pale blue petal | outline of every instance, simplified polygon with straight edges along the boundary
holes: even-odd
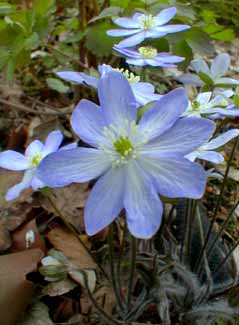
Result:
[[[157,29],[152,29],[154,30],[149,30],[145,31],[145,38],[159,38],[164,36],[168,34],[165,32],[157,31]]]
[[[75,143],[71,143],[63,146],[58,150],[61,151],[68,150],[72,149],[77,148],[77,142],[73,142]]]
[[[100,178],[94,186],[90,194],[86,204],[85,211],[85,215],[84,215],[86,231],[88,235],[93,235],[100,231],[111,223],[118,215],[123,208],[123,204],[124,186],[125,178],[124,169],[120,168],[115,168],[110,170]]]
[[[34,176],[31,181],[31,184],[30,184],[33,190],[35,191],[41,188],[45,187],[45,185],[38,177]]]
[[[215,80],[215,85],[219,86],[222,85],[234,86],[238,86],[239,85],[239,81],[231,78],[221,77],[223,78],[219,78]]]
[[[186,117],[180,119],[167,131],[150,143],[145,145],[141,152],[148,155],[152,157],[167,157],[168,154],[173,153],[178,154],[185,155],[195,150],[207,141],[211,137],[214,132],[216,127],[215,123],[209,120],[209,119],[193,117]]]
[[[67,81],[73,82],[77,84],[79,84],[83,83],[83,80],[79,72],[69,71],[59,71],[61,72],[56,72],[56,75],[62,79],[66,80]]]
[[[100,140],[102,136],[103,129],[105,125],[104,118],[102,110],[99,106],[88,100],[83,99],[76,107],[72,114],[71,120],[71,124],[74,131],[83,141],[95,147],[97,147]]]
[[[25,156],[18,152],[11,150],[7,150],[5,151],[0,153],[0,167],[11,170],[18,171],[24,170],[28,168],[29,167],[29,163]]]
[[[127,47],[125,48],[130,47],[131,47],[139,44],[144,41],[145,37],[145,33],[143,30],[142,32],[138,32],[138,33],[130,37],[129,37],[122,41],[117,44],[117,46],[122,48]]]
[[[204,93],[199,93],[199,94],[196,99],[196,103],[197,102],[202,105],[207,104],[208,104],[212,95],[212,92],[202,92]]]
[[[111,165],[110,161],[103,151],[95,149],[87,148],[77,148],[75,149],[60,151],[50,154],[43,159],[40,163],[37,168],[37,172],[36,176],[40,178],[43,183],[50,187],[62,187],[70,184],[74,182],[85,182],[90,180],[96,178],[106,171]]]
[[[201,80],[197,75],[191,74],[187,73],[189,74],[184,74],[176,78],[178,81],[184,84],[187,84],[192,85],[198,87],[199,87],[203,86],[203,82]]]
[[[130,65],[143,66],[147,65],[147,62],[143,59],[126,59],[126,62]]]
[[[217,152],[211,151],[205,151],[201,150],[203,151],[199,151],[197,155],[197,158],[200,159],[211,162],[216,164],[220,163],[224,161],[224,159],[223,155]]]
[[[44,150],[44,146],[42,142],[38,140],[34,140],[34,141],[30,143],[30,144],[26,149],[25,154],[28,158],[29,156],[33,157],[37,155],[43,151]]]
[[[80,74],[82,78],[83,83],[84,83],[91,87],[96,88],[97,88],[98,84],[99,78],[93,77],[84,73],[80,73]]]
[[[5,197],[6,201],[10,201],[15,199],[20,195],[23,190],[29,188],[30,186],[30,184],[34,174],[34,170],[32,169],[28,169],[24,174],[22,181],[9,189]]]
[[[191,65],[194,70],[198,73],[201,71],[202,72],[209,76],[210,76],[210,70],[206,62],[202,59],[194,59],[193,61],[192,59]]]
[[[176,55],[171,55],[167,53],[163,54],[163,56],[160,52],[156,58],[156,60],[159,60],[165,63],[179,63],[185,60],[185,58],[184,57],[174,56]]]
[[[183,157],[179,155],[172,155],[167,158],[154,159],[146,157],[140,157],[140,161],[141,165],[149,174],[156,183],[158,192],[162,195],[173,198],[178,198],[182,197],[189,198],[198,198],[202,197],[205,189],[206,181],[206,174],[203,168],[200,164],[194,163]]]
[[[122,74],[118,72],[112,71],[103,76],[102,77],[99,82],[98,89],[98,94],[103,113],[107,124],[120,125],[125,122],[125,118],[130,121],[136,120],[137,114],[136,101],[131,88],[127,80]]]
[[[141,56],[138,51],[122,48],[120,48],[116,45],[112,48],[122,54],[131,58],[141,58]]]
[[[190,29],[190,26],[186,25],[178,25],[174,24],[176,25],[168,25],[157,27],[157,29],[156,30],[160,32],[169,34],[170,33],[174,33]]]
[[[114,30],[109,30],[107,31],[107,35],[115,37],[120,37],[132,35],[137,33],[141,31],[141,29],[112,29]]]
[[[45,155],[50,154],[48,153],[54,152],[58,150],[63,140],[63,135],[61,131],[57,130],[52,132],[48,135],[46,140],[45,143],[43,151]]]
[[[131,86],[135,97],[139,105],[143,106],[149,103],[150,102],[159,100],[162,96],[162,95],[154,93],[154,86],[148,83],[143,82],[139,82],[137,83],[136,83]]]
[[[148,177],[136,162],[133,162],[127,165],[126,184],[124,199],[124,204],[126,212],[126,216],[128,228],[132,235],[138,238],[143,238],[145,239],[150,238],[156,233],[160,226],[162,218],[162,214],[163,210],[162,204],[158,196],[155,188],[149,177]]]
[[[114,70],[111,66],[106,64],[101,64],[103,65],[98,65],[98,70],[100,74],[101,75],[105,75],[103,74],[107,73],[111,71],[115,71]]]
[[[167,23],[169,21],[175,16],[177,11],[176,7],[171,7],[160,11],[160,13],[155,16],[155,17],[157,21],[157,25],[163,25]]]
[[[215,59],[213,61],[211,65],[211,73],[213,78],[217,78],[222,76],[225,75],[228,70],[230,66],[230,56],[226,53],[222,53],[218,55],[217,55]]]
[[[239,130],[237,129],[233,129],[224,133],[213,139],[204,145],[203,147],[205,150],[209,150],[216,149],[221,147],[228,142],[239,135]]]
[[[186,93],[183,88],[178,88],[173,90],[165,95],[157,102],[147,111],[145,113],[141,119],[139,123],[139,128],[143,134],[146,134],[148,139],[153,139],[162,134],[167,130],[170,129],[177,120],[181,115],[188,107],[188,101]]]
[[[140,28],[140,25],[138,21],[134,19],[125,17],[122,17],[115,19],[114,22],[116,25],[126,28]]]

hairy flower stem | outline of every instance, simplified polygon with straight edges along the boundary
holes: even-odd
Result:
[[[119,286],[119,281],[118,283],[115,270],[114,259],[114,252],[113,233],[113,225],[112,223],[109,227],[108,240],[109,262],[110,260],[110,269],[112,281],[112,284],[113,288],[117,303],[119,307],[121,312],[123,312],[125,309],[122,297],[121,296],[121,290]]]
[[[217,215],[221,202],[227,179],[229,172],[230,168],[233,158],[238,142],[239,137],[237,137],[234,142],[234,143],[229,159],[226,170],[221,187],[220,194],[217,201],[213,216],[207,233],[204,244],[201,250],[195,267],[195,271],[197,271],[201,261],[203,255],[208,243],[211,233],[212,230],[217,217]]]
[[[131,236],[131,250],[130,267],[130,272],[128,288],[127,299],[127,308],[129,312],[130,307],[133,290],[134,275],[135,273],[136,263],[137,245],[137,241],[135,237],[133,236]]]
[[[223,223],[220,230],[209,247],[207,253],[208,257],[209,257],[215,245],[218,240],[222,235],[224,231],[227,227],[232,217],[234,212],[239,204],[239,200],[237,200],[237,201],[229,213],[227,218]]]
[[[83,275],[85,287],[87,291],[87,293],[93,305],[96,309],[103,320],[106,321],[106,324],[113,325],[119,325],[123,323],[121,322],[116,320],[103,310],[97,303],[90,290],[88,285],[88,281],[87,274],[83,271],[81,270],[82,275]]]
[[[214,271],[213,274],[214,275],[216,275],[221,269],[227,261],[231,256],[232,254],[239,244],[239,239],[238,239],[226,255],[225,257],[217,267]]]

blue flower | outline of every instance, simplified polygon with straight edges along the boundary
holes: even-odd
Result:
[[[185,60],[185,58],[177,56],[172,55],[164,52],[158,53],[156,48],[151,47],[147,46],[140,47],[136,50],[132,49],[124,49],[114,45],[113,49],[126,56],[127,56],[126,62],[129,64],[133,65],[142,66],[147,66],[147,65],[155,67],[159,67],[170,68],[175,67],[175,63],[179,63]]]
[[[36,190],[45,186],[43,182],[37,177],[36,173],[36,169],[41,160],[49,154],[58,150],[63,138],[61,131],[52,131],[48,136],[44,145],[41,141],[37,140],[34,141],[27,147],[24,155],[18,152],[11,150],[7,150],[0,153],[0,167],[10,170],[17,171],[25,171],[22,181],[9,189],[6,195],[6,201],[12,200],[17,198],[24,189],[31,187]],[[61,150],[66,150],[74,148],[77,144],[71,144],[61,148]]]
[[[101,76],[110,71],[114,71],[115,70],[121,72],[126,78],[128,80],[131,87],[134,95],[137,102],[137,106],[143,106],[153,101],[160,99],[162,95],[153,93],[155,90],[153,85],[149,83],[144,82],[140,82],[140,77],[131,72],[127,70],[121,69],[115,69],[108,65],[104,64],[97,67]],[[94,88],[97,88],[99,80],[99,78],[93,77],[86,74],[72,71],[63,71],[55,73],[60,77],[65,80],[79,84],[84,83]]]
[[[221,147],[231,140],[239,135],[239,130],[237,129],[232,129],[205,143],[196,150],[189,154],[185,156],[185,157],[191,161],[195,161],[197,158],[200,159],[208,161],[216,164],[220,163],[224,161],[224,158],[222,154],[218,152],[214,151],[214,150],[219,148]]]
[[[176,89],[165,95],[150,108],[144,114],[137,124],[138,112],[132,90],[128,82],[122,74],[114,71],[106,74],[100,79],[98,86],[99,106],[88,100],[81,100],[74,111],[71,120],[72,128],[81,139],[94,148],[79,148],[50,154],[41,162],[38,168],[38,173],[41,179],[50,187],[62,187],[74,182],[86,182],[92,179],[98,178],[90,194],[85,207],[85,223],[87,234],[93,235],[111,223],[117,216],[123,208],[125,208],[128,228],[133,235],[140,238],[150,238],[158,229],[161,223],[163,207],[157,193],[172,198],[182,197],[199,198],[203,195],[206,182],[206,174],[201,165],[189,161],[184,156],[197,148],[210,138],[215,128],[214,122],[201,118],[179,118],[188,106],[188,102],[184,88]]]
[[[125,29],[115,29],[107,31],[108,36],[119,37],[130,36],[125,39],[118,44],[119,47],[130,47],[139,44],[145,40],[149,38],[153,39],[155,38],[159,38],[171,33],[174,33],[186,30],[191,27],[187,25],[166,25],[176,14],[176,7],[173,7],[162,10],[158,15],[154,16],[150,14],[135,13],[132,18],[123,17],[115,19],[114,23],[121,27]]]
[[[190,84],[194,86],[202,87],[202,86],[206,85],[225,88],[226,87],[234,87],[239,85],[239,81],[228,77],[224,77],[228,71],[230,66],[230,56],[226,53],[221,53],[215,57],[215,58],[212,62],[210,68],[208,65],[203,59],[198,59],[192,60],[191,65],[193,69],[198,75],[188,73],[181,75],[177,80],[185,84]]]
[[[224,117],[232,117],[239,116],[239,110],[232,104],[230,104],[230,98],[235,93],[231,90],[227,90],[217,94],[214,98],[212,92],[203,92],[197,95],[196,99],[192,101],[189,105],[187,109],[182,116],[197,116],[199,117],[205,115],[209,118],[213,118],[214,119]]]

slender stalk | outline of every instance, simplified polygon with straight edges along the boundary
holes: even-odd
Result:
[[[128,288],[127,299],[127,308],[129,311],[130,307],[133,290],[133,284],[135,271],[136,265],[137,244],[137,241],[135,237],[133,236],[131,236],[131,250],[130,267],[130,272]]]
[[[196,200],[194,200],[192,206],[192,213],[190,214],[189,221],[188,235],[187,244],[187,255],[190,256],[191,252],[192,233],[194,226],[194,222],[198,205],[198,201]]]
[[[126,239],[127,226],[126,219],[125,222],[123,230],[122,242],[120,247],[118,259],[118,262],[116,266],[116,276],[119,288],[121,288],[121,264],[123,253],[124,248]],[[119,292],[120,294],[122,299],[122,303],[125,305],[124,297],[121,295],[121,291]]]
[[[232,218],[234,212],[239,204],[239,200],[237,200],[236,204],[233,206],[227,218],[222,225],[220,230],[209,247],[207,252],[208,256],[209,257],[216,243],[223,233],[224,231],[227,227],[231,219],[231,216]]]
[[[185,214],[184,219],[186,231],[184,232],[186,232],[183,239],[182,240],[180,251],[180,261],[182,261],[183,257],[184,248],[186,243],[188,232],[189,217],[191,213],[191,209],[192,201],[193,200],[189,199],[185,202],[187,202]]]
[[[124,311],[125,308],[124,307],[123,300],[121,296],[119,284],[117,280],[115,269],[114,260],[114,254],[113,235],[113,225],[112,223],[109,227],[108,240],[108,249],[109,253],[110,269],[112,281],[112,284],[113,288],[117,303],[121,311]]]
[[[92,303],[102,318],[103,320],[107,322],[107,324],[112,325],[118,325],[123,323],[121,322],[116,320],[107,313],[98,305],[89,288],[88,283],[88,279],[86,273],[83,271],[81,271],[82,275],[83,275],[85,287],[87,291],[87,293]]]
[[[213,216],[207,233],[204,244],[200,252],[199,257],[196,264],[195,268],[196,272],[200,264],[202,256],[203,256],[204,252],[206,249],[214,224],[216,220],[218,211],[220,206],[223,194],[227,180],[227,179],[232,161],[238,142],[239,137],[237,137],[234,142],[234,143],[229,159],[226,170],[221,187],[220,193],[217,201]]]
[[[236,249],[239,244],[239,239],[238,239],[226,255],[224,259],[222,261],[218,266],[214,272],[213,273],[215,276],[222,267],[227,261],[229,257],[230,259],[230,257],[235,249]]]

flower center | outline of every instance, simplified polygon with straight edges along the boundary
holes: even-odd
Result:
[[[154,15],[150,14],[148,15],[140,18],[139,21],[143,28],[146,30],[152,29],[155,25],[156,27],[156,19],[152,16]]]
[[[145,59],[152,59],[156,57],[157,55],[157,49],[156,49],[152,47],[148,47],[144,46],[146,47],[140,47],[138,51],[139,51],[140,55]]]
[[[140,81],[140,77],[135,75],[133,75],[135,74],[126,69],[125,71],[123,68],[119,69],[121,68],[116,68],[113,70],[119,71],[128,81],[130,85],[133,85]]]
[[[31,157],[31,166],[33,167],[37,167],[40,162],[42,159],[43,158],[41,153],[40,153],[36,155]]]
[[[194,111],[198,111],[200,109],[200,105],[197,101],[193,101],[192,104],[192,108]]]
[[[126,157],[127,157],[133,152],[134,148],[131,143],[128,137],[120,136],[113,144],[115,149],[121,156]]]

